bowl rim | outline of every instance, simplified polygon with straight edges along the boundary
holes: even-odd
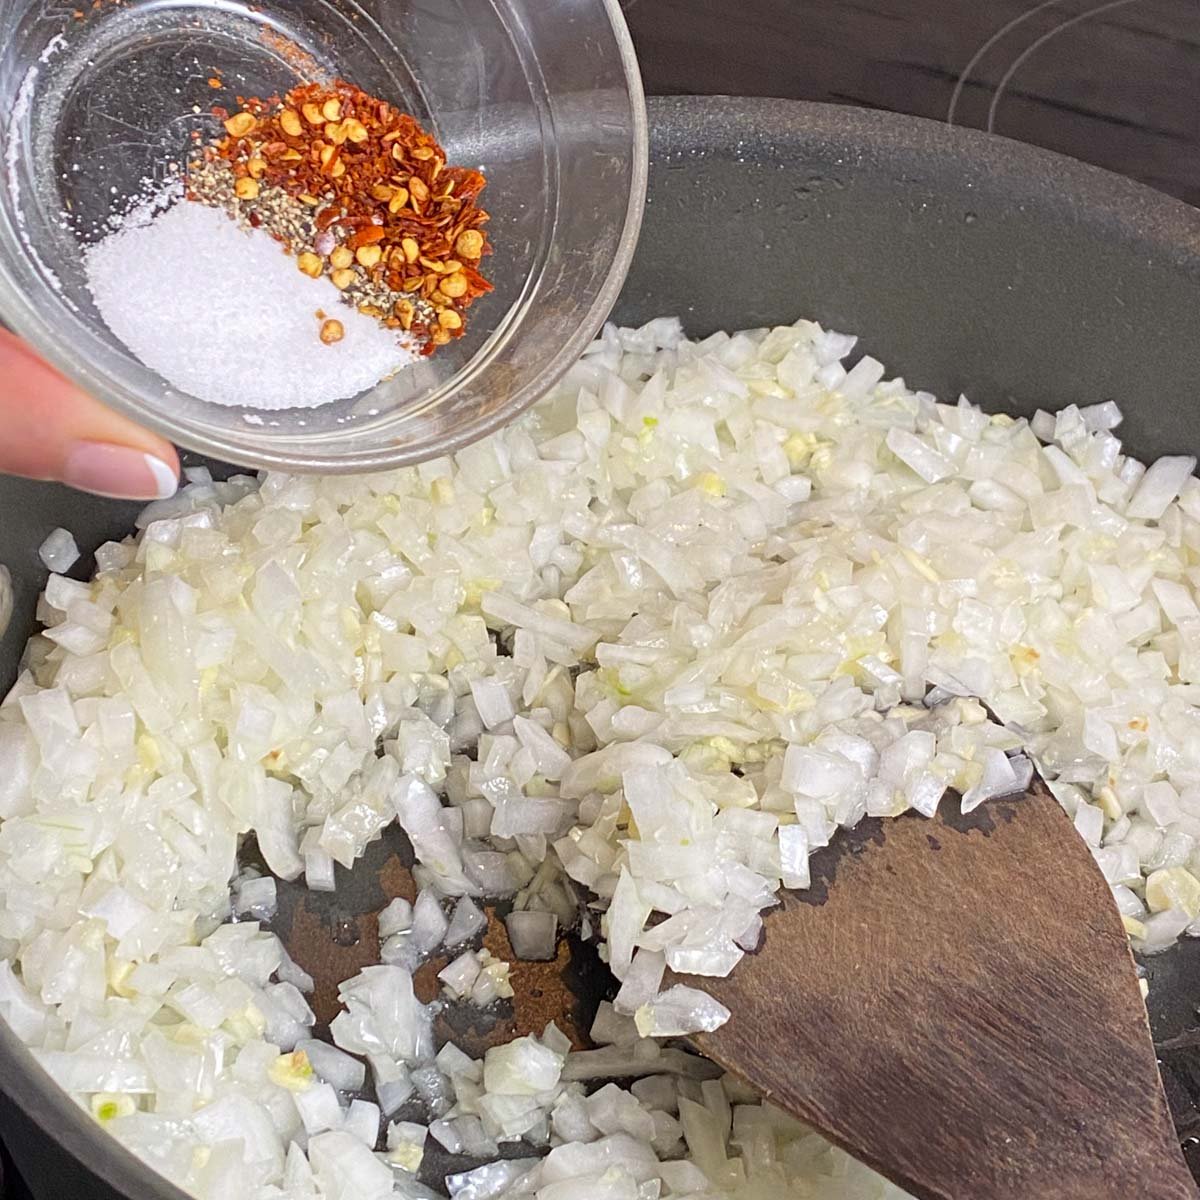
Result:
[[[914,117],[813,102],[731,97],[665,97],[649,99],[652,162],[687,153],[702,144],[712,154],[736,156],[738,143],[772,147],[775,158],[826,148],[862,162],[873,160],[891,165],[908,164],[932,180],[950,165],[1017,202],[1060,210],[1126,241],[1133,242],[1200,277],[1200,210],[1131,180],[1053,152],[989,134]],[[161,1200],[190,1200],[183,1192],[105,1132],[53,1080],[0,1017],[0,1104],[16,1107],[65,1152],[122,1196]]]

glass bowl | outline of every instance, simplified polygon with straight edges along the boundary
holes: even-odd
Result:
[[[191,449],[237,463],[290,470],[359,471],[411,463],[452,451],[502,425],[535,401],[572,363],[603,322],[623,282],[635,246],[644,204],[648,153],[645,108],[634,52],[616,0],[75,0],[5,0],[0,6],[0,99],[5,116],[0,171],[0,316],[58,367],[108,404]],[[236,96],[282,94],[303,79],[342,77],[414,114],[443,143],[451,163],[484,169],[493,253],[486,266],[496,291],[473,305],[466,336],[357,397],[313,408],[265,412],[214,404],[179,391],[134,358],[103,324],[87,287],[82,250],[151,178],[167,179],[168,164],[185,160],[197,129],[206,140],[220,129],[209,109]]]

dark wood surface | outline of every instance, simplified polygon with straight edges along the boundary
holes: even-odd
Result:
[[[1128,1200],[1195,1200],[1198,1194],[1178,1149],[1126,935],[1104,879],[1058,802],[1038,783],[1027,797],[990,803],[964,818],[949,795],[933,822],[914,814],[888,821],[869,820],[814,856],[812,889],[790,894],[767,916],[764,944],[726,979],[688,980],[719,998],[734,1014],[721,1029],[694,1039],[704,1052],[923,1200]]]
[[[1193,0],[890,0],[623,0],[650,94],[743,94],[830,101],[904,112],[944,121],[953,113],[955,121],[1060,151],[1130,176],[1196,204],[1200,202],[1200,4]]]

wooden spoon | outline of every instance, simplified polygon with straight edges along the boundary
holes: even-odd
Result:
[[[1128,942],[1108,887],[1065,813],[1040,782],[1025,797],[988,803],[964,819],[950,796],[932,821],[913,814],[887,821],[868,820],[813,858],[813,885],[807,893],[790,893],[767,918],[764,944],[726,979],[684,979],[712,993],[733,1012],[725,1027],[694,1039],[700,1050],[922,1200],[1182,1200],[1199,1195],[1177,1147]]]

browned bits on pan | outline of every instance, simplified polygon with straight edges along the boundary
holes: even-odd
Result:
[[[514,1030],[510,1036],[523,1036],[530,1033],[541,1034],[548,1023],[554,1021],[577,1049],[588,1049],[592,1044],[588,1037],[591,1014],[580,1013],[580,998],[570,984],[571,950],[566,937],[560,938],[554,959],[546,962],[530,962],[517,959],[510,944],[503,920],[490,908],[487,913],[488,926],[482,943],[496,958],[510,962],[510,982],[514,990]]]

